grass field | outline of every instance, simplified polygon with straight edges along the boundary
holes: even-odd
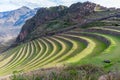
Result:
[[[113,69],[117,67],[120,68],[120,58],[119,60],[120,52],[120,46],[119,48],[120,42],[120,37],[117,35],[120,35],[120,27],[118,26],[113,27],[109,26],[103,27],[95,27],[84,29],[77,28],[77,29],[60,34],[57,34],[53,36],[43,37],[20,45],[15,48],[0,54],[0,77],[12,74],[15,71],[21,71],[23,72],[32,71],[43,68],[59,67],[68,66],[77,66],[81,65],[90,64],[101,67],[108,71]],[[111,62],[109,63],[105,63],[104,60],[108,60]]]

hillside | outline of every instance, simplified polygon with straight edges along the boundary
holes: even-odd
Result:
[[[107,8],[90,2],[86,2],[82,3],[78,2],[79,3],[72,4],[70,7],[62,6],[63,5],[54,7],[46,8],[42,8],[39,10],[38,11],[35,16],[28,20],[26,22],[23,26],[21,31],[16,41],[16,43],[18,43],[32,40],[32,39],[42,36],[44,36],[52,32],[57,32],[64,29],[68,28],[72,27],[71,28],[76,25],[86,24],[87,23],[92,21],[96,21],[101,19],[101,20],[110,16],[115,14],[119,14],[120,10],[119,9],[117,10],[118,9],[111,10],[111,8]]]
[[[3,48],[5,47],[6,49],[6,46],[10,46],[13,42],[19,33],[23,24],[24,24],[27,19],[29,19],[34,16],[36,12],[38,9],[37,8],[35,9],[31,9],[27,7],[24,6],[20,8],[15,10],[3,12],[0,12],[0,44],[2,45],[0,45],[2,48],[1,47],[0,52],[4,50]],[[13,40],[12,42],[10,41]]]
[[[23,25],[27,19],[29,19],[34,16],[37,10],[38,9],[31,9],[25,6],[24,6],[20,8],[15,10],[3,12],[0,12],[0,27],[6,27],[10,26],[8,27],[15,26],[13,27],[17,26],[18,26],[18,27]]]
[[[94,27],[85,29],[78,28],[61,34],[57,34],[53,36],[44,37],[40,38],[34,40],[21,45],[2,54],[1,54],[0,58],[1,60],[0,65],[1,63],[0,74],[2,76],[9,74],[12,74],[13,71],[18,71],[16,72],[22,71],[24,72],[36,70],[40,68],[44,68],[59,67],[74,65],[74,66],[86,64],[90,64],[101,67],[109,71],[116,67],[116,64],[118,64],[117,67],[119,70],[119,55],[120,57],[119,50],[120,52],[119,45],[120,44],[119,42],[120,38],[118,36],[120,35],[120,31],[118,26],[114,26]],[[103,62],[107,60],[111,62],[109,63]]]
[[[94,7],[95,9],[96,4],[88,2],[82,3],[79,2],[79,3],[74,4],[69,7],[61,6],[46,8],[41,8],[34,17],[28,20],[27,21],[23,26],[21,31],[17,39],[17,42],[25,41],[26,40],[30,40],[34,38],[35,37],[46,34],[48,32],[52,31],[56,31],[70,26],[80,23],[84,22],[85,18],[83,17],[86,16],[94,12]]]
[[[4,34],[1,36],[0,35],[0,39],[2,36],[7,37],[6,35],[9,35],[11,37],[16,37],[19,33],[23,24],[24,24],[27,19],[29,19],[34,16],[36,12],[38,9],[31,9],[27,7],[24,6],[20,8],[15,10],[3,12],[0,12],[0,33]],[[7,38],[6,39],[7,41]]]
[[[116,9],[106,8],[96,4],[90,2],[87,2],[83,3],[76,3],[72,5],[69,7],[63,6],[59,6],[47,8],[41,8],[31,19],[27,20],[25,24],[24,24],[20,33],[16,40],[17,46],[11,48],[5,52],[1,54],[0,55],[0,79],[3,79],[8,78],[12,76],[13,80],[48,80],[53,80],[51,79],[58,80],[98,80],[99,77],[109,72],[114,73],[118,73],[116,72],[120,70],[120,62],[119,55],[120,57],[119,51],[120,53],[120,21],[120,10]],[[112,75],[113,77],[111,78],[118,78],[119,76],[116,77],[116,75]],[[117,67],[117,71],[115,71],[116,69]],[[14,74],[13,76],[11,75]],[[110,79],[113,80],[115,79]]]

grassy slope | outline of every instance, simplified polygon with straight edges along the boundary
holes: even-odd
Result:
[[[119,56],[120,49],[119,48],[120,41],[119,43],[120,38],[119,37],[115,37],[111,35],[98,33],[93,33],[89,32],[84,34],[95,34],[99,36],[102,36],[111,41],[111,44],[108,48],[106,45],[103,41],[100,40],[95,37],[91,36],[83,36],[76,34],[70,34],[68,31],[68,34],[64,33],[64,34],[57,35],[49,37],[45,37],[38,39],[32,41],[25,44],[19,46],[0,55],[0,73],[1,77],[3,75],[10,74],[14,71],[19,71],[23,70],[24,71],[28,71],[35,70],[41,68],[46,68],[56,66],[64,66],[64,64],[68,65],[72,63],[72,65],[92,64],[93,64],[97,66],[103,67],[108,70],[112,69],[110,68],[115,68],[116,64],[119,68],[119,61],[120,63]],[[107,27],[99,28],[95,26],[104,26],[107,24],[104,22],[95,22],[93,23],[88,24],[83,28],[94,27],[93,29],[97,29],[110,30],[117,32],[120,32],[120,31],[112,28]],[[112,62],[109,64],[102,62],[105,60],[109,60]],[[78,28],[78,31],[73,30],[74,33],[81,33]],[[85,40],[87,42],[87,46],[86,47],[85,42],[81,41],[81,39]],[[108,23],[107,25],[109,25]]]
[[[23,47],[21,47],[18,51],[18,52],[15,51],[17,50],[12,51],[17,53],[13,53],[12,52],[10,53],[16,55],[12,57],[13,58],[9,60],[9,56],[8,58],[4,58],[5,63],[6,62],[10,62],[6,64],[2,66],[1,65],[0,75],[3,75],[12,73],[12,72],[17,70],[18,71],[25,70],[25,71],[36,69],[41,67],[49,63],[52,67],[53,65],[52,63],[54,63],[54,65],[59,62],[60,61],[64,59],[69,58],[68,56],[70,56],[77,48],[80,51],[84,49],[85,47],[84,48],[84,43],[82,43],[78,40],[80,39],[72,39],[71,37],[65,38],[59,36],[50,38],[44,38],[40,40],[37,43],[37,39],[36,41],[33,41],[23,45]],[[77,45],[77,46],[82,46],[80,47],[76,47],[76,49],[73,48]],[[66,56],[65,58],[64,56],[66,54]],[[68,54],[65,53],[70,53]],[[44,50],[41,50],[42,49]],[[7,61],[8,60],[10,61]],[[2,62],[1,63],[2,65]]]
[[[104,35],[111,38],[112,38],[112,39],[115,43],[116,45],[114,47],[114,49],[109,47],[106,49],[108,49],[107,53],[106,50],[99,54],[99,52],[98,52],[101,47],[103,47],[106,45],[101,46],[103,45],[99,44],[102,45],[98,47],[100,48],[96,48],[91,55],[87,56],[83,59],[76,63],[75,62],[76,65],[81,64],[94,64],[94,65],[103,67],[107,69],[108,70],[112,69],[113,68],[118,67],[119,69],[119,59],[120,53],[119,55],[120,49],[119,50],[120,41],[119,43],[120,38],[119,37],[115,37],[110,35]],[[109,64],[102,62],[105,60],[109,60],[112,62]],[[96,55],[98,56],[93,56],[94,53],[98,54]],[[114,43],[110,45],[113,46],[114,44]]]
[[[2,67],[0,73],[1,73],[0,75],[8,74],[12,72],[17,70],[18,71],[23,70],[27,71],[40,68],[41,67],[50,67],[58,65],[59,66],[65,63],[65,64],[67,63],[76,62],[90,54],[100,53],[100,52],[106,48],[104,43],[97,39],[96,38],[76,35],[72,35],[64,34],[65,35],[50,37],[41,39],[40,42],[45,44],[40,44],[38,45],[39,42],[35,41],[33,41],[24,45],[23,49],[21,48],[19,52],[14,59],[10,61],[10,63],[5,65],[5,67]],[[78,39],[83,39],[87,41],[89,43],[87,47],[83,45],[85,44]],[[41,52],[40,46],[44,47],[44,52]],[[45,55],[43,56],[43,58],[41,54]],[[102,46],[100,49],[99,46]],[[52,47],[53,46],[55,47]],[[42,53],[39,53],[40,52]],[[26,63],[28,64],[25,64]]]

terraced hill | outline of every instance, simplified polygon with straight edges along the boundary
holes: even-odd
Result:
[[[22,71],[26,72],[27,71],[31,71],[36,70],[42,68],[59,67],[72,65],[76,66],[77,65],[87,64],[91,64],[102,67],[108,70],[109,70],[117,66],[120,67],[120,58],[119,60],[120,52],[119,46],[120,44],[120,36],[119,38],[120,32],[120,27],[118,26],[105,26],[103,27],[95,27],[84,29],[77,28],[73,30],[65,32],[66,33],[57,34],[52,36],[42,37],[20,45],[0,55],[0,76],[3,76],[12,74],[13,71]],[[105,60],[109,60],[111,62],[109,63],[104,63]]]

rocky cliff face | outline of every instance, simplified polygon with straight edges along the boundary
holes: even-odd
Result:
[[[92,13],[94,13],[94,10],[96,6],[96,4],[88,2],[84,2],[86,3],[78,3],[74,4],[69,7],[61,6],[46,8],[41,8],[34,17],[26,21],[26,22],[23,26],[21,31],[16,41],[16,42],[20,42],[32,39],[33,38],[38,35],[40,36],[41,35],[48,32],[56,30],[63,28],[68,27],[71,25],[75,24],[80,23],[85,19],[84,16],[86,16]],[[63,26],[65,27],[62,27]]]
[[[24,40],[25,37],[35,29],[41,25],[46,23],[47,22],[57,18],[59,18],[64,15],[62,14],[65,14],[65,10],[68,8],[64,6],[58,6],[56,7],[46,8],[42,8],[39,10],[38,11],[34,17],[26,21],[26,22],[23,26],[21,31],[17,39],[17,41],[21,41]]]

